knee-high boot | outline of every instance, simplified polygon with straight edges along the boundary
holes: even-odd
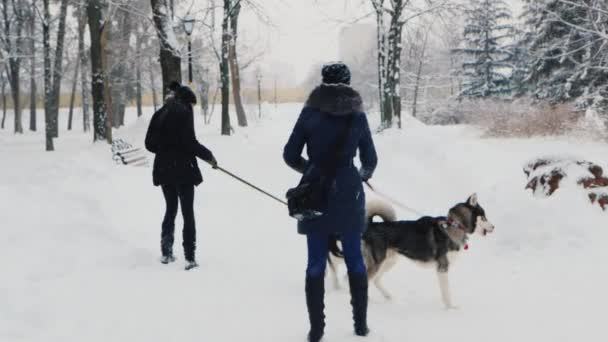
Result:
[[[357,336],[367,336],[369,332],[367,324],[368,289],[368,281],[366,273],[356,274],[349,274],[349,281],[351,297],[351,303],[353,311],[354,329]]]
[[[324,306],[324,276],[316,277],[307,276],[305,283],[306,301],[309,315],[310,329],[308,336],[308,341],[313,342],[319,342],[322,338],[324,334],[325,323]]]

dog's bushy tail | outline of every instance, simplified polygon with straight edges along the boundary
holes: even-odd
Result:
[[[388,222],[396,220],[396,213],[394,209],[391,205],[386,202],[378,200],[371,200],[366,203],[366,215],[368,222],[372,222],[373,218],[377,216],[381,217],[383,221]],[[344,258],[344,255],[337,243],[339,238],[335,235],[330,235],[328,244],[329,250],[331,254],[338,258]],[[331,263],[331,259],[328,259],[330,263]]]
[[[366,215],[368,222],[372,222],[372,221],[375,216],[379,216],[383,221],[388,222],[395,221],[397,217],[394,208],[388,203],[384,201],[378,200],[371,200],[366,203]]]

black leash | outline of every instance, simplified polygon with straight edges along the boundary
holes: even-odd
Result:
[[[421,216],[425,216],[423,213],[405,205],[401,203],[395,199],[375,189],[369,182],[370,181],[366,181],[365,183],[370,190],[386,200],[392,203],[398,207],[402,209],[410,212],[417,215]]]
[[[263,194],[284,205],[287,206],[287,202],[284,201],[262,189],[254,185],[240,177],[222,168],[222,167],[217,166],[214,168],[233,178],[241,182],[250,187]]]
[[[278,202],[286,206],[287,206],[287,202],[254,185],[246,180],[223,168],[219,166],[214,167],[214,168],[233,178],[257,191]],[[401,208],[405,210],[421,216],[425,216],[423,214],[416,210],[404,205],[398,201],[391,197],[377,190],[367,181],[365,183],[370,190]]]

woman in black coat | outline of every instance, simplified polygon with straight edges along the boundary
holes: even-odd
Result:
[[[217,168],[217,162],[211,151],[197,141],[194,128],[193,107],[196,103],[196,97],[190,88],[175,82],[170,85],[171,92],[167,98],[165,105],[153,115],[146,136],[145,144],[148,151],[156,154],[153,169],[153,182],[155,186],[161,186],[166,203],[166,210],[162,226],[161,241],[162,263],[166,264],[175,261],[172,250],[174,239],[174,231],[179,199],[184,223],[183,232],[183,245],[186,262],[186,271],[198,266],[195,259],[196,235],[193,206],[194,196],[194,187],[199,185],[203,180],[196,158],[197,157]]]

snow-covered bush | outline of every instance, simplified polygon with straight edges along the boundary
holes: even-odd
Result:
[[[581,189],[587,192],[589,199],[593,204],[597,203],[603,210],[608,210],[608,178],[604,176],[603,168],[592,162],[571,158],[548,157],[532,160],[524,166],[523,170],[527,177],[527,182],[526,189],[531,189],[536,197],[548,197],[552,195],[561,188],[570,187]]]
[[[484,129],[488,137],[524,137],[565,135],[576,129],[580,131],[585,130],[584,126],[580,123],[585,114],[575,110],[572,106],[566,105],[551,106],[547,104],[539,104],[528,98],[521,98],[512,101],[491,99],[452,101],[436,110],[431,115],[421,118],[425,123],[435,125],[466,124],[475,125]]]

